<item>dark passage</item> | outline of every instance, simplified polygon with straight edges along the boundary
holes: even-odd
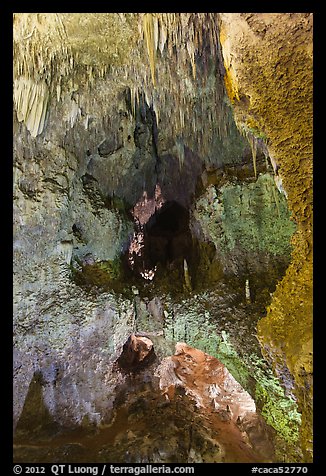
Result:
[[[192,253],[192,237],[189,228],[189,214],[188,210],[176,202],[172,201],[164,204],[162,208],[155,213],[150,219],[145,226],[145,245],[144,250],[148,263],[149,267],[153,267],[160,263],[166,265],[181,258],[189,261]]]

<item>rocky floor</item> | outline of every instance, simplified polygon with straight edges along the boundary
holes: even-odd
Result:
[[[162,359],[150,360],[148,365],[143,368],[129,366],[129,370],[116,369],[123,374],[123,381],[116,387],[116,398],[110,422],[96,428],[88,425],[70,430],[60,427],[48,429],[47,434],[40,432],[34,437],[18,436],[15,441],[14,452],[15,462],[124,462],[180,463],[203,462],[271,462],[275,456],[270,430],[256,411],[255,404],[249,395],[235,380],[220,361],[183,343],[178,343],[175,354]],[[146,360],[146,350],[137,354],[141,361]],[[135,342],[145,338],[132,336]],[[150,340],[145,337],[146,347]],[[148,346],[148,353],[153,347]]]
[[[256,335],[256,324],[262,313],[261,302],[246,302],[244,289],[231,287],[230,283],[222,282],[213,290],[196,293],[160,294],[154,280],[137,289],[133,287],[125,296],[98,290],[87,297],[97,310],[92,319],[76,321],[72,336],[73,341],[62,356],[46,347],[35,356],[38,371],[34,373],[16,429],[14,445],[14,458],[16,462],[261,462],[280,461],[280,441],[275,439],[274,407],[283,413],[277,415],[287,425],[298,424],[286,416],[295,410],[295,402],[284,395],[282,389],[276,386],[267,363],[262,360]],[[269,400],[257,401],[256,388],[262,388],[269,394]],[[110,336],[119,321],[121,335],[115,344]],[[260,415],[265,404],[270,415],[269,426]],[[28,356],[24,354],[19,358],[27,361]],[[79,312],[84,301],[80,300]]]

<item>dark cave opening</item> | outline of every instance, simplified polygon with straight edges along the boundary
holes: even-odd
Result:
[[[189,214],[188,210],[176,202],[172,201],[164,204],[149,220],[145,225],[144,229],[145,239],[145,251],[150,269],[160,263],[164,265],[172,263],[181,258],[190,261],[192,253],[192,236],[189,227]]]
[[[155,285],[159,284],[169,288],[171,287],[171,279],[174,283],[174,287],[183,290],[187,279],[191,280],[190,274],[193,270],[193,267],[198,260],[198,246],[197,241],[192,235],[189,224],[190,215],[189,210],[176,201],[171,200],[164,203],[157,207],[152,215],[150,215],[146,222],[142,224],[137,224],[137,230],[131,243],[128,252],[125,256],[125,262],[133,279],[141,280],[144,284],[146,282],[154,281]],[[188,275],[189,279],[185,276]]]

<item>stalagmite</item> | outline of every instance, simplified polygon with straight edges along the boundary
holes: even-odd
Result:
[[[245,284],[245,293],[246,301],[249,303],[251,303],[251,297],[249,283],[249,279],[246,279]]]
[[[186,260],[185,258],[183,262],[184,270],[185,286],[188,291],[190,291],[192,290],[191,279],[189,272],[188,265]]]

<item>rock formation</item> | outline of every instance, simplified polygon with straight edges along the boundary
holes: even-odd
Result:
[[[117,462],[225,462],[312,461],[312,14],[123,13],[91,14],[72,13],[14,13],[14,397],[15,461],[31,462]]]

